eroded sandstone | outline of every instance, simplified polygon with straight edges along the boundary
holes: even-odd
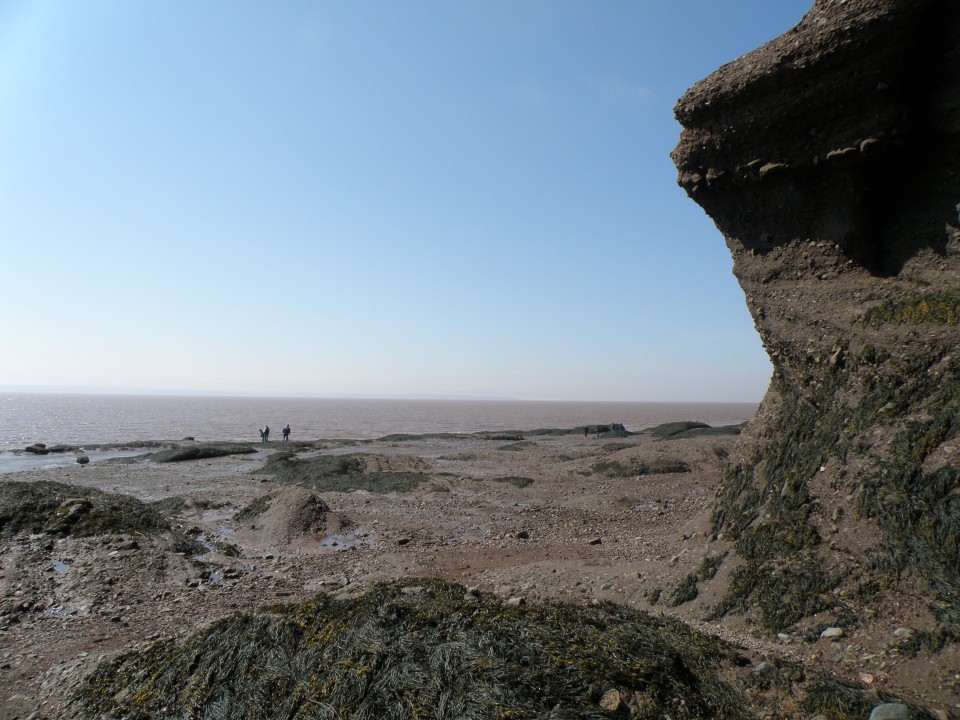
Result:
[[[889,603],[888,588],[931,608],[918,649],[934,651],[960,638],[960,456],[960,356],[957,352],[960,289],[960,4],[935,0],[818,0],[795,29],[715,72],[684,95],[675,111],[685,130],[673,154],[682,188],[709,214],[725,237],[747,304],[774,367],[774,376],[760,411],[733,454],[712,517],[718,545],[732,544],[739,564],[727,574],[726,597],[714,610],[716,617],[743,611],[773,634],[787,629],[816,633],[824,627],[869,625]]]

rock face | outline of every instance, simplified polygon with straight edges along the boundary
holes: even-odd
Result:
[[[934,600],[941,632],[956,640],[960,611],[960,331],[960,3],[946,0],[818,0],[795,29],[720,69],[686,93],[675,109],[684,130],[673,155],[682,188],[709,214],[725,237],[754,322],[774,365],[774,377],[757,417],[742,437],[718,495],[712,523],[721,542],[731,542],[740,561],[715,612],[748,611],[773,633],[813,617],[826,624],[853,622],[884,582]]]

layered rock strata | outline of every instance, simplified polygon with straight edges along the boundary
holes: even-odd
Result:
[[[684,132],[673,154],[682,188],[709,214],[727,241],[747,304],[774,367],[773,380],[756,418],[744,435],[718,494],[712,523],[719,542],[733,545],[726,595],[713,613],[746,612],[770,631],[856,622],[871,613],[886,587],[924,598],[933,611],[923,637],[934,645],[957,640],[960,617],[960,207],[960,3],[937,0],[818,0],[797,27],[757,50],[725,66],[687,92],[675,108]]]

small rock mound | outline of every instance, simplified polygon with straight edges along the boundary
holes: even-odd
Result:
[[[56,482],[43,481],[34,483],[0,482],[0,535],[11,536],[22,532],[81,537],[110,533],[158,533],[168,530],[168,523],[162,515],[148,505],[130,496],[103,492],[97,490]]]
[[[237,519],[250,528],[242,532],[255,544],[266,547],[279,547],[303,539],[320,539],[326,535],[338,533],[347,523],[345,519],[333,513],[323,499],[307,489],[299,486],[289,486],[259,498],[238,514]]]
[[[251,454],[257,452],[256,448],[248,444],[238,443],[203,443],[199,444],[172,448],[147,455],[149,460],[158,463],[178,462],[191,460],[217,458],[237,454]]]
[[[739,435],[745,426],[744,424],[714,427],[701,422],[691,421],[680,421],[662,424],[644,431],[657,439],[666,440],[671,440],[691,438],[712,435]]]
[[[272,476],[275,483],[301,485],[318,491],[331,492],[350,492],[356,490],[364,490],[377,493],[402,492],[414,490],[429,479],[429,475],[422,471],[423,463],[421,459],[411,456],[390,456],[361,453],[346,455],[323,455],[301,458],[292,453],[281,452],[270,456],[265,466],[255,472]]]

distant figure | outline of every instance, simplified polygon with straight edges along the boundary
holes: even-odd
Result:
[[[282,430],[283,441],[288,441],[291,430],[289,424],[287,424]]]
[[[589,426],[585,425],[584,430],[584,437],[587,438],[588,436],[589,430]]]
[[[262,441],[265,443],[269,441],[269,436],[270,430],[269,426],[265,425],[262,431]]]
[[[261,439],[261,442],[264,442],[264,429],[260,427],[259,431]]]

